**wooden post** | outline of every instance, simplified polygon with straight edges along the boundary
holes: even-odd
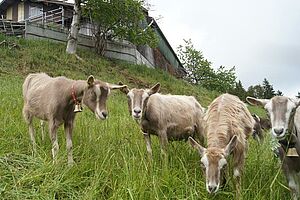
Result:
[[[44,12],[42,15],[42,26],[44,29]]]
[[[12,35],[14,35],[14,31],[12,23],[12,21],[10,21],[11,31],[12,31]]]
[[[62,11],[61,12],[62,16],[61,21],[62,19],[62,25],[61,29],[64,29],[64,24],[65,16],[63,15],[65,15],[64,11],[64,7],[62,5],[61,7]]]

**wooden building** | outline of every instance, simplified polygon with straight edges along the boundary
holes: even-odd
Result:
[[[17,22],[22,22],[27,21],[27,22],[39,24],[46,28],[50,26],[58,28],[67,32],[71,26],[73,10],[73,4],[63,0],[3,0],[0,4],[0,19]],[[142,63],[147,63],[147,66],[160,68],[177,77],[183,77],[186,73],[186,72],[179,59],[161,30],[155,20],[149,16],[147,10],[145,10],[146,25],[151,24],[151,28],[153,28],[157,34],[159,41],[157,48],[151,48],[147,45],[134,47],[147,61]],[[86,36],[92,36],[92,32],[88,20],[83,20],[80,31],[79,33]],[[114,57],[113,53],[109,53],[110,57]],[[116,58],[123,58],[119,54]]]

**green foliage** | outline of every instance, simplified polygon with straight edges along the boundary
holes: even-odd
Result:
[[[51,148],[51,141],[47,137],[45,141],[41,140],[39,121],[34,121],[38,148],[37,155],[33,156],[27,128],[22,116],[22,84],[26,75],[31,72],[46,72],[54,76],[62,75],[75,79],[86,79],[88,75],[93,74],[96,78],[113,83],[120,81],[132,87],[148,87],[159,81],[162,85],[162,93],[195,95],[202,105],[207,106],[218,94],[174,78],[163,71],[116,61],[111,61],[101,58],[92,52],[79,49],[78,55],[86,61],[76,60],[74,56],[66,54],[64,45],[45,41],[33,41],[6,37],[0,34],[0,41],[5,40],[15,42],[19,45],[20,49],[1,47],[0,56],[0,131],[0,199],[91,199],[178,199],[229,200],[234,199],[235,189],[232,175],[228,179],[228,184],[215,195],[209,195],[205,188],[205,179],[202,173],[198,153],[185,142],[171,142],[168,148],[169,157],[167,165],[160,156],[160,146],[157,137],[152,137],[153,153],[153,161],[148,160],[144,140],[138,126],[128,114],[126,96],[118,91],[113,91],[108,100],[109,119],[105,121],[100,121],[87,109],[76,116],[73,138],[75,166],[67,167],[66,145],[62,126],[58,132],[58,137],[60,148],[57,165],[52,163]],[[264,144],[260,145],[250,138],[244,173],[242,179],[242,200],[290,199],[287,184],[281,172],[278,160],[274,158],[271,149],[270,138],[267,134]],[[249,109],[258,114],[264,110],[250,106]]]
[[[201,51],[196,50],[193,45],[191,39],[187,40],[184,40],[184,45],[185,46],[181,45],[177,48],[178,52],[179,59],[180,59],[187,72],[187,74],[185,78],[188,82],[198,85],[199,84],[203,84],[208,81],[210,80],[214,73],[213,74],[213,70],[211,67],[211,62],[210,62],[206,59],[204,57]]]
[[[151,46],[156,46],[158,41],[155,32],[152,28],[148,26],[146,19],[145,14],[142,7],[144,1],[138,0],[111,0],[107,1],[101,0],[87,0],[83,9],[83,16],[92,20],[95,25],[94,35],[96,39],[96,44],[101,49],[98,51],[103,51],[103,49],[107,40],[116,39],[124,39],[129,41],[137,45],[143,45],[147,44]]]
[[[211,82],[211,86],[207,87],[213,90],[214,90],[222,92],[228,92],[234,88],[236,78],[235,71],[235,67],[229,68],[231,69],[227,69],[223,66],[220,66],[215,72],[215,76],[213,80],[213,82]]]
[[[178,50],[179,58],[181,61],[187,72],[185,79],[189,82],[196,85],[200,85],[210,90],[214,90],[220,92],[228,92],[233,89],[235,82],[236,78],[235,71],[235,67],[229,68],[231,69],[227,69],[223,66],[220,66],[216,71],[211,67],[212,63],[205,59],[201,51],[196,50],[193,45],[191,39],[187,40],[184,40],[185,45],[181,45],[176,49]]]
[[[283,92],[282,92],[279,90],[278,90],[275,92],[275,96],[283,96]]]
[[[259,84],[257,85],[251,86],[248,88],[247,95],[250,96],[258,98],[263,98],[264,94],[264,88]]]
[[[278,89],[277,94],[274,90],[273,87],[265,77],[261,86],[260,84],[252,86],[251,86],[248,88],[247,95],[250,96],[258,98],[267,99],[269,99],[276,95],[281,96],[284,94],[279,90]]]
[[[263,94],[263,98],[268,99],[273,98],[271,97],[275,96],[275,92],[273,88],[273,87],[265,77],[262,84],[262,86],[264,90]]]
[[[230,93],[235,95],[239,97],[242,101],[245,101],[247,96],[247,93],[243,86],[241,81],[239,79],[239,81],[235,83],[235,85],[234,89],[230,91]]]

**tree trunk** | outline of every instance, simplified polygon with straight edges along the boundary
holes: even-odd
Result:
[[[74,11],[73,16],[72,23],[70,31],[68,38],[67,46],[66,51],[67,53],[72,54],[76,54],[77,42],[78,35],[80,27],[81,8],[81,0],[75,0],[74,7]]]
[[[106,40],[100,29],[100,28],[98,29],[96,34],[94,34],[95,44],[96,53],[102,56],[103,56],[106,46]]]

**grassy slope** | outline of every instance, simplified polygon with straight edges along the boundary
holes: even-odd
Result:
[[[184,142],[172,142],[169,148],[169,161],[166,166],[161,160],[158,139],[153,137],[154,158],[152,162],[147,160],[144,141],[138,127],[128,115],[126,97],[115,90],[109,98],[110,119],[103,121],[97,121],[92,113],[86,109],[77,116],[73,140],[76,165],[71,168],[67,166],[64,134],[62,128],[58,130],[60,148],[58,164],[52,165],[50,140],[41,141],[40,132],[37,119],[35,125],[37,131],[38,155],[32,156],[31,148],[27,128],[22,118],[22,97],[21,88],[24,77],[30,72],[46,72],[52,75],[63,75],[76,79],[84,79],[92,73],[96,78],[115,83],[120,80],[131,86],[149,86],[159,81],[162,85],[162,93],[185,94],[194,95],[205,107],[217,94],[205,90],[199,87],[195,87],[174,78],[161,71],[119,62],[113,62],[100,58],[88,51],[80,51],[79,54],[86,62],[81,62],[65,54],[65,46],[49,42],[17,40],[0,36],[0,40],[12,40],[20,45],[21,50],[0,47],[0,154],[0,193],[1,199],[234,199],[234,188],[231,182],[221,191],[216,195],[209,196],[205,189],[205,184],[199,164],[199,157],[195,151]],[[243,199],[288,199],[288,190],[284,187],[285,182],[281,174],[276,177],[279,167],[277,160],[273,158],[268,140],[260,147],[251,137],[243,182]],[[262,111],[251,108],[256,114]]]

